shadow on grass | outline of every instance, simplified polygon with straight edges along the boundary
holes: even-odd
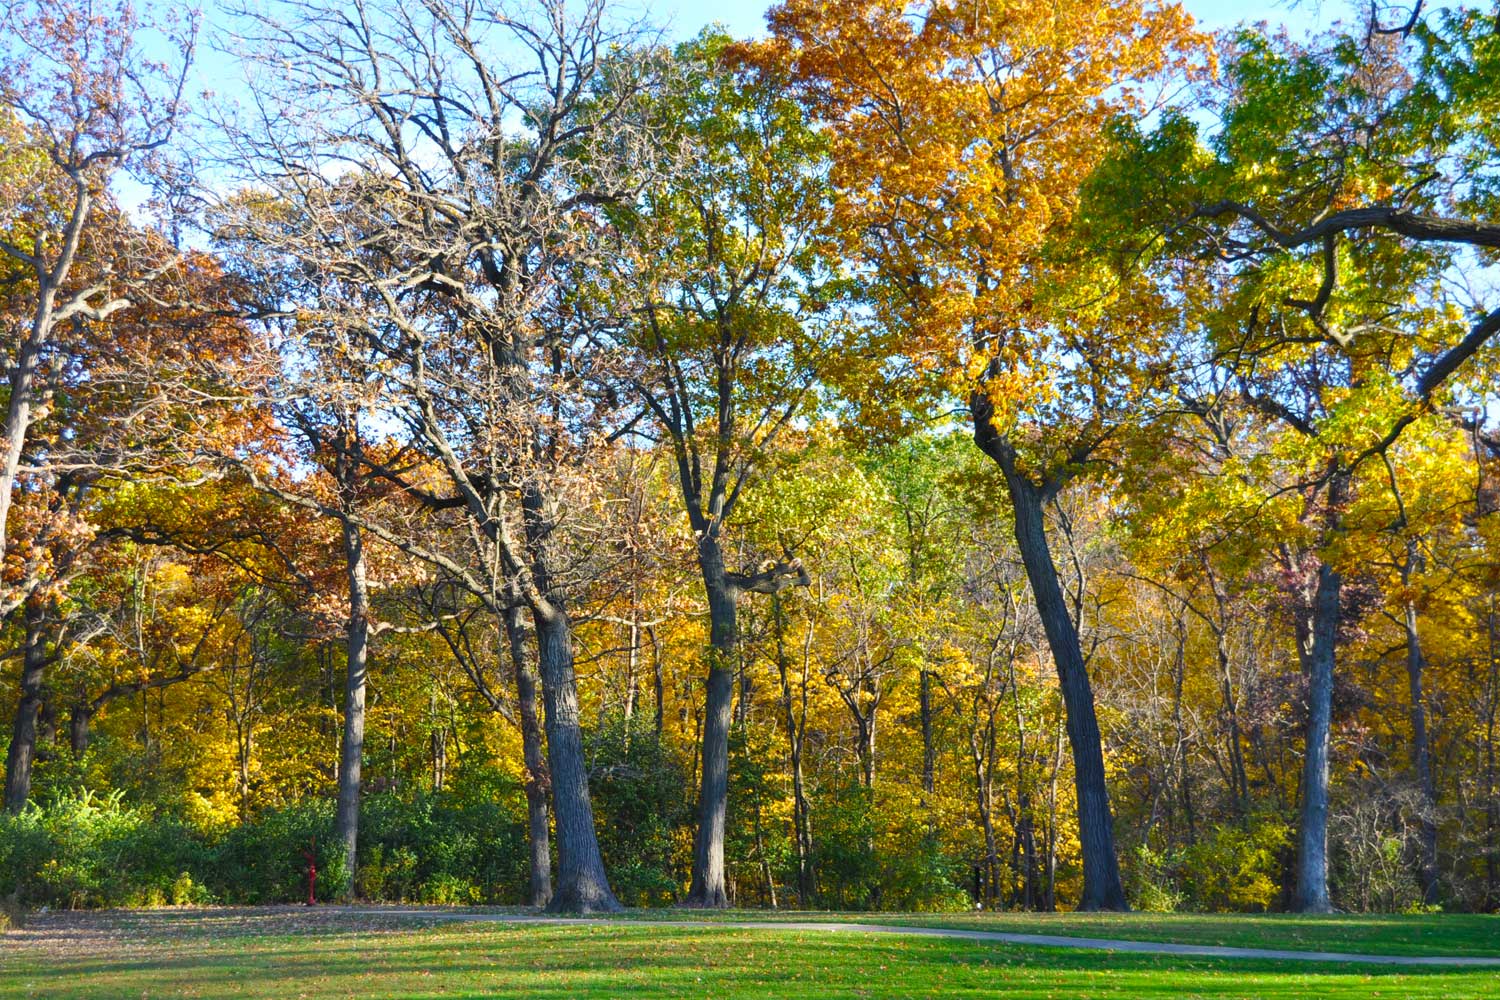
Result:
[[[33,954],[24,946],[0,963],[0,997],[342,997],[346,996],[570,998],[708,996],[725,998],[958,997],[999,994],[1021,1000],[1051,996],[1349,998],[1375,995],[1452,1000],[1500,996],[1500,974],[1487,970],[1401,970],[1313,966],[1030,948],[934,939],[843,937],[813,933],[668,928],[639,925],[550,925],[446,924],[424,927],[385,925],[317,931],[303,914],[221,915],[227,923],[196,924],[190,914],[128,915],[83,948]]]

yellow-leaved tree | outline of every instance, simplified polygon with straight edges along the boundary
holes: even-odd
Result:
[[[1047,509],[1065,483],[1106,464],[1122,433],[1165,382],[1168,322],[1160,288],[1144,293],[1127,264],[1088,249],[1077,212],[1082,187],[1105,153],[1109,121],[1153,108],[1163,88],[1206,62],[1191,18],[1175,5],[1129,0],[1095,0],[1079,4],[831,2],[789,0],[770,13],[772,37],[748,54],[767,74],[785,74],[832,135],[833,177],[845,250],[867,273],[875,352],[889,360],[881,370],[841,380],[867,427],[889,430],[920,406],[967,410],[979,448],[1001,468],[1015,513],[1015,533],[1064,694],[1075,774],[1085,879],[1080,908],[1124,909],[1097,718],[1075,612],[1059,582],[1047,535]]]

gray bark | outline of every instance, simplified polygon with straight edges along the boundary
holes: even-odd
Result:
[[[505,610],[504,623],[517,695],[518,721],[522,738],[523,757],[526,770],[525,792],[528,811],[529,878],[528,897],[531,906],[541,907],[547,906],[552,897],[549,819],[547,800],[550,783],[542,745],[542,732],[537,705],[538,678],[527,654],[521,607],[515,606]]]
[[[692,881],[685,905],[721,909],[729,905],[726,889],[724,853],[728,784],[728,742],[732,708],[735,648],[737,643],[736,594],[726,582],[722,554],[715,540],[707,539],[700,543],[700,556],[710,611],[710,667],[707,681],[703,730],[698,827],[695,840]]]
[[[82,757],[86,752],[89,746],[91,738],[90,728],[92,717],[92,712],[89,706],[79,703],[71,708],[69,720],[69,736],[70,748],[75,757]]]
[[[559,605],[551,616],[533,614],[545,711],[548,762],[552,785],[558,856],[558,883],[547,909],[552,912],[615,912],[622,908],[609,886],[597,839],[589,794],[578,705],[570,622]]]
[[[361,529],[350,520],[342,522],[350,613],[346,630],[346,663],[343,736],[340,757],[335,824],[335,842],[342,850],[350,883],[348,892],[352,893],[357,865],[357,848],[363,744],[364,740],[369,620],[367,569]]]
[[[1058,674],[1066,713],[1066,725],[1074,767],[1080,843],[1084,870],[1084,885],[1079,910],[1127,910],[1114,844],[1112,815],[1103,762],[1102,743],[1091,686],[1076,627],[1068,611],[1046,540],[1041,499],[1029,484],[1015,483],[1011,489],[1016,509],[1016,538]]]
[[[1327,882],[1327,833],[1329,806],[1329,761],[1331,742],[1331,706],[1342,577],[1337,571],[1325,564],[1319,567],[1311,618],[1311,644],[1307,662],[1307,715],[1298,837],[1297,879],[1293,907],[1297,912],[1314,913],[1333,912]]]
[[[1112,817],[1093,693],[1076,627],[1060,584],[1045,530],[1044,491],[1018,472],[1014,450],[989,428],[988,400],[975,398],[975,442],[1002,468],[1014,511],[1017,544],[1059,678],[1074,769],[1080,843],[1084,872],[1083,893],[1078,905],[1079,910],[1128,910],[1115,851]]]

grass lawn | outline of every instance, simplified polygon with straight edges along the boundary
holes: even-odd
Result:
[[[1404,969],[1178,958],[917,938],[725,929],[691,929],[619,923],[566,926],[443,922],[430,925],[395,916],[352,917],[325,912],[212,910],[142,914],[50,915],[0,940],[0,1000],[24,997],[255,997],[259,998],[452,997],[604,998],[609,997],[783,998],[1110,997],[1210,998],[1492,998],[1500,996],[1500,970]],[[1138,937],[1136,927],[1177,939],[1294,947],[1294,941],[1355,950],[1337,935],[1344,918],[1310,923],[1288,918],[1059,918],[985,916],[973,922],[1006,929]],[[1367,950],[1461,953],[1487,933],[1490,953],[1500,953],[1495,922],[1444,916],[1419,918],[1437,930],[1430,936],[1404,920],[1356,920],[1352,926]],[[1229,929],[1231,919],[1248,925],[1244,934]],[[1438,932],[1452,925],[1451,948]]]
[[[1500,915],[1472,914],[1408,915],[1182,914],[1003,913],[889,914],[734,910],[709,913],[675,910],[632,911],[629,917],[670,920],[697,919],[741,921],[837,921],[940,927],[1208,945],[1399,955],[1500,956]]]

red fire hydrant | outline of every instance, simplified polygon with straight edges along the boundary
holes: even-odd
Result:
[[[306,871],[308,884],[308,896],[306,905],[311,906],[316,905],[315,891],[317,875],[316,858],[316,842],[314,838],[311,848],[302,852],[307,863]]]

